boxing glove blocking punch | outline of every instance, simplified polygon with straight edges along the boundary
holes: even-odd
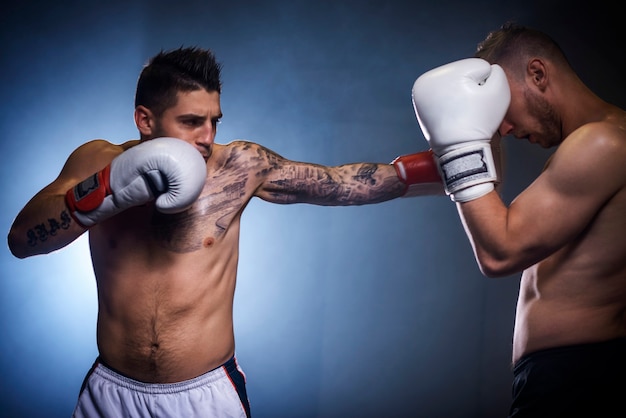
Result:
[[[202,191],[206,177],[206,164],[200,152],[191,145],[179,139],[163,137],[145,141],[125,151],[112,160],[109,165],[67,191],[66,196],[66,203],[74,219],[84,227],[89,227],[128,208],[146,203],[156,198],[155,205],[158,211],[168,214],[180,212],[189,208],[196,200]]]
[[[484,195],[493,190],[497,175],[489,141],[497,131],[507,111],[510,101],[510,91],[505,73],[500,66],[490,64],[485,60],[477,58],[469,58],[447,64],[424,73],[415,81],[412,91],[413,106],[420,126],[424,135],[435,155],[446,192],[453,201],[462,202],[473,200]]]
[[[441,194],[443,189],[442,182],[432,150],[400,156],[393,160],[391,164],[393,165],[399,178],[406,186],[403,196],[405,197]]]

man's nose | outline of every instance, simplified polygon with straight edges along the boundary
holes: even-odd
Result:
[[[211,124],[206,124],[200,133],[197,139],[198,144],[208,145],[213,143],[214,142],[215,134],[216,134],[214,126]]]
[[[501,136],[503,137],[508,135],[512,133],[513,128],[513,124],[512,124],[505,119],[500,125],[498,130]]]

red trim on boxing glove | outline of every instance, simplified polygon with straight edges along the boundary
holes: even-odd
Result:
[[[401,156],[392,161],[392,164],[400,181],[406,186],[403,192],[403,197],[440,195],[444,193],[443,184],[438,165],[432,150]]]
[[[441,183],[442,181],[437,164],[436,164],[432,150],[421,152],[397,157],[392,163],[400,180],[408,185],[424,183]]]
[[[110,176],[110,163],[102,170],[96,173],[69,189],[66,193],[65,200],[72,216],[76,222],[84,226],[74,215],[75,212],[89,212],[99,207],[107,196],[112,193],[109,182]]]

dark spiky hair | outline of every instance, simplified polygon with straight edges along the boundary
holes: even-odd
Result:
[[[151,110],[155,115],[160,116],[167,109],[175,105],[178,92],[185,92],[203,89],[209,92],[215,91],[221,94],[221,64],[217,62],[212,51],[195,47],[181,47],[174,50],[160,52],[149,60],[148,64],[143,69],[138,80],[135,98],[135,107],[142,105]]]

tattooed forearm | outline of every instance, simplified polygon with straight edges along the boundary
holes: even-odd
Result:
[[[278,179],[271,180],[269,189],[273,202],[282,203],[310,203],[322,205],[357,205],[381,202],[397,197],[403,192],[404,186],[398,179],[395,171],[389,170],[385,171],[379,169],[387,165],[367,163],[351,164],[336,167],[329,167],[307,164],[293,164],[282,167],[279,173]]]
[[[255,182],[260,185],[255,191],[256,196],[274,203],[308,203],[329,206],[356,205],[376,203],[392,199],[402,195],[406,187],[398,178],[394,168],[390,164],[356,163],[330,167],[317,164],[288,160],[276,153],[258,144],[242,143],[232,151],[229,163],[237,162],[231,169],[240,168],[246,173],[253,173]]]
[[[377,164],[371,164],[365,163],[367,164],[363,164],[358,168],[357,173],[353,178],[355,181],[360,182],[366,185],[373,186],[376,184],[376,179],[373,177],[377,170]]]
[[[356,170],[355,174],[351,176],[351,181],[346,182],[344,185],[350,192],[346,199],[342,204],[355,205],[382,202],[399,196],[404,192],[405,188],[404,184],[400,182],[394,170],[390,170],[389,164],[362,163],[343,166],[349,170]]]
[[[26,231],[27,239],[27,244],[31,247],[33,247],[48,240],[48,238],[57,235],[59,230],[65,230],[69,228],[71,220],[69,213],[64,209],[60,214],[59,219],[50,218],[45,222],[35,225]]]

